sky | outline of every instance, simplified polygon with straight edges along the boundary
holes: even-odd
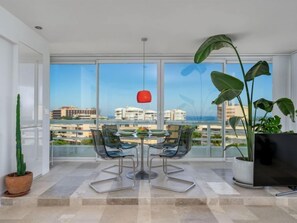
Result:
[[[213,71],[222,71],[223,65],[219,63],[204,63],[199,65],[190,63],[165,63],[164,68],[164,106],[165,110],[178,108],[186,111],[188,116],[216,116],[216,106],[210,103],[220,94],[213,85],[209,74]],[[136,102],[136,95],[138,91],[143,89],[143,64],[127,63],[125,64],[99,64],[99,104],[100,114],[106,116],[113,116],[115,108],[130,106],[142,108],[146,110],[157,110],[157,64],[145,64],[145,88],[151,91],[153,100],[152,103],[140,104]],[[50,104],[51,110],[70,105],[80,108],[89,108],[96,107],[96,65],[86,64],[52,64],[50,72]],[[255,84],[255,100],[262,97],[271,100],[272,96],[272,80],[271,76],[261,76],[256,79]],[[227,73],[236,77],[242,80],[242,75],[238,64],[227,64]],[[245,64],[244,67],[246,71],[254,64]],[[245,97],[242,97],[244,104],[246,103]],[[235,99],[233,103],[237,103]]]

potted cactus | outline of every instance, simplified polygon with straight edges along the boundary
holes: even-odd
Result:
[[[32,172],[28,171],[26,171],[26,164],[24,161],[24,156],[22,152],[21,134],[20,119],[20,96],[18,93],[17,97],[16,116],[16,153],[17,171],[6,175],[5,179],[5,183],[7,190],[6,195],[15,197],[16,196],[20,196],[24,195],[28,193],[30,189],[32,184],[33,176]]]

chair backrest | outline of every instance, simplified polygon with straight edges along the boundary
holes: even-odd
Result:
[[[164,143],[172,145],[172,147],[174,147],[178,145],[179,138],[180,134],[180,131],[182,127],[181,125],[169,125],[168,124],[167,129],[170,134],[169,136],[165,138]]]
[[[115,135],[116,132],[118,131],[117,126],[118,125],[103,125],[102,128],[102,133],[105,141],[105,145],[111,148],[119,148],[121,144],[121,142],[120,137]]]
[[[184,156],[191,150],[192,146],[192,136],[195,129],[195,127],[183,126],[182,125],[180,135],[178,143],[178,146],[176,152],[174,156],[179,157],[179,158]]]
[[[109,156],[107,152],[103,136],[102,132],[99,130],[91,130],[91,131],[93,138],[94,145],[94,149],[98,156],[99,156],[104,159],[107,159]]]

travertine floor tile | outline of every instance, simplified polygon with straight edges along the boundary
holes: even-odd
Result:
[[[207,183],[212,190],[216,193],[220,195],[239,195],[239,192],[233,188],[228,184],[225,182],[207,182]]]
[[[261,189],[254,189],[244,188],[234,184],[232,178],[231,163],[227,162],[193,162],[177,161],[172,164],[185,168],[185,171],[172,175],[187,179],[194,179],[196,186],[185,193],[178,193],[155,188],[151,188],[147,180],[137,181],[134,189],[100,194],[92,190],[89,186],[89,182],[95,179],[101,179],[115,175],[100,172],[101,169],[117,163],[88,161],[90,162],[57,162],[48,174],[35,180],[30,193],[24,197],[9,199],[6,198],[1,200],[2,205],[25,207],[47,206],[60,205],[59,211],[69,206],[74,208],[108,206],[122,206],[124,212],[128,208],[123,206],[131,206],[131,210],[136,211],[134,219],[127,218],[127,221],[144,221],[152,222],[156,221],[154,214],[159,211],[154,206],[162,206],[171,207],[172,213],[166,211],[167,215],[159,221],[182,221],[177,214],[178,208],[196,206],[205,206],[210,205],[216,219],[220,215],[220,220],[249,221],[259,216],[249,210],[246,213],[243,205],[250,206],[256,205],[261,206],[265,206],[286,207],[297,211],[297,195],[292,195],[284,197],[274,197],[275,193],[288,190],[286,187],[268,187]],[[168,181],[161,168],[155,168],[152,170],[158,173],[158,177],[151,182],[158,184],[167,184],[180,189],[185,186],[178,182],[172,181]],[[121,182],[108,182],[104,185],[97,185],[102,189],[108,189],[118,184],[125,185],[131,184],[133,180],[126,178],[126,173],[132,170],[124,167]],[[56,212],[51,214],[57,222],[60,216],[62,221],[77,221],[77,216],[75,212],[68,215],[56,215]],[[232,209],[221,209],[221,212],[212,208],[216,205],[230,206],[237,205],[242,207],[244,211],[232,212]],[[12,216],[10,220],[18,220],[19,218],[28,219],[26,212],[21,211]],[[297,212],[280,209],[292,219],[296,220]],[[9,211],[5,214],[1,206],[0,214],[4,213],[5,216],[9,218]],[[107,222],[106,214],[103,210],[102,219]],[[140,207],[145,206],[150,207],[148,210]],[[0,221],[4,216],[0,215]],[[40,215],[44,212],[40,210]]]
[[[226,205],[222,206],[222,208],[227,215],[233,220],[252,220],[256,221],[259,220],[256,215],[251,212],[246,206],[240,205]]]

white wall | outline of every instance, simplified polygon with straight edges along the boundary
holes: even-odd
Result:
[[[295,105],[295,109],[297,109],[297,53],[286,56],[274,56],[273,59],[273,100],[283,97],[287,97],[291,99]],[[282,116],[279,110],[276,108],[274,113],[281,116],[282,118],[283,130],[287,131],[290,130],[297,132],[297,118],[295,115],[295,123],[292,122],[290,118]]]
[[[273,56],[273,73],[272,71],[273,77],[273,101],[274,101],[280,98],[285,97],[291,98],[290,95],[291,70],[291,58],[288,54],[288,56]],[[283,131],[285,131],[290,130],[290,126],[291,120],[280,112],[276,105],[275,106],[273,112],[273,114],[280,116],[281,118],[282,123],[283,127]]]
[[[20,42],[28,46],[43,55],[43,132],[42,163],[43,161],[42,174],[48,172],[49,168],[49,150],[48,146],[49,138],[49,53],[47,41],[26,25],[14,16],[0,6],[0,79],[1,77],[0,86],[0,145],[0,194],[5,190],[3,182],[3,178],[7,173],[15,171],[15,139],[14,135],[15,123],[15,99],[18,92],[18,47]]]
[[[3,190],[3,184],[4,176],[11,170],[10,166],[11,160],[10,160],[12,152],[13,145],[11,139],[12,127],[10,123],[8,123],[12,120],[11,111],[11,102],[12,98],[11,91],[13,85],[12,81],[13,67],[13,44],[5,39],[0,37],[0,80],[1,78],[0,87],[0,131],[0,182],[1,180],[0,188],[0,192],[4,191]]]
[[[292,100],[293,100],[295,106],[297,107],[297,53],[295,53],[291,55],[291,78],[290,82],[291,86],[290,92],[292,94],[290,95]],[[291,129],[293,129],[296,133],[297,131],[297,116],[296,119],[295,123],[291,123]]]

